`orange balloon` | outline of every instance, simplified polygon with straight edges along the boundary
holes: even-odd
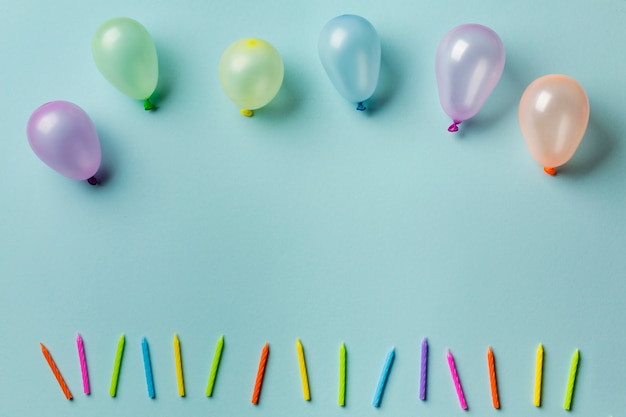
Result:
[[[521,130],[532,157],[544,167],[545,172],[555,176],[556,168],[564,164],[573,156],[583,137],[586,130],[589,118],[589,103],[585,90],[577,81],[568,76],[554,74],[541,77],[532,82],[526,89],[521,98],[519,109],[519,118]]]

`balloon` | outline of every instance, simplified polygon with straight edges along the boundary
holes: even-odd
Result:
[[[94,176],[100,167],[101,159],[101,151],[99,139],[93,123],[85,111],[75,104],[65,101],[54,101],[44,104],[35,110],[29,119],[27,126],[27,136],[31,148],[40,159],[54,170],[70,178],[78,180],[87,180],[94,186],[97,182]]]
[[[269,43],[263,40],[245,38],[232,43],[224,52],[219,63],[219,76],[223,90],[230,99],[241,108],[241,113],[248,117],[253,115],[253,111],[266,105],[276,96],[282,85],[284,74],[284,66],[279,52]]]
[[[519,109],[519,118],[521,130],[532,157],[544,167],[545,172],[551,175],[556,175],[556,168],[564,164],[573,156],[583,137],[587,127],[590,112],[588,99],[585,91],[581,85],[571,77],[553,74],[541,77],[532,82],[526,89],[521,97]]]
[[[155,45],[148,31],[138,22],[129,18],[122,17],[112,19],[102,24],[97,30],[92,41],[92,54],[97,67],[107,80],[120,91],[131,98],[144,101],[144,109],[149,110],[155,108],[149,99],[155,90],[158,82],[158,60]]]
[[[476,24],[466,24],[455,27],[445,35],[438,48],[436,56],[436,73],[440,102],[444,110],[453,120],[453,124],[447,129],[451,132],[459,131],[457,125],[477,114],[499,81],[505,65],[505,51],[501,40],[497,34],[489,28]]]
[[[320,59],[325,70],[332,83],[342,96],[351,102],[358,103],[357,110],[365,110],[363,102],[371,97],[375,90],[378,82],[381,62],[381,43],[377,31],[370,22],[361,16],[353,15],[342,15],[332,19],[323,27],[318,40],[318,47]]]

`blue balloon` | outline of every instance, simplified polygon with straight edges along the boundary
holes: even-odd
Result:
[[[343,15],[330,20],[323,28],[319,36],[318,45],[320,59],[332,83],[342,96],[351,102],[358,103],[357,110],[365,110],[363,102],[371,97],[376,88],[379,76],[381,59],[381,43],[377,32],[371,23],[363,17],[355,15]]]

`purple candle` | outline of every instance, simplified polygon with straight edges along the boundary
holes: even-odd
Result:
[[[421,354],[421,362],[420,385],[420,400],[425,401],[426,399],[427,370],[428,352],[428,343],[426,338],[424,338],[422,343]]]

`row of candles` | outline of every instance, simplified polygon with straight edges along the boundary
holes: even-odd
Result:
[[[376,408],[380,407],[385,389],[395,357],[395,348],[391,348],[387,355],[377,385],[372,404]],[[347,354],[346,347],[342,342],[339,352],[338,406],[345,406],[346,398]],[[251,404],[258,405],[262,386],[269,355],[269,343],[266,343],[262,350],[251,400]],[[207,397],[212,397],[224,345],[223,334],[217,342],[205,393]],[[461,409],[467,410],[468,406],[453,355],[448,348],[446,355],[453,383]],[[125,336],[123,333],[118,341],[109,393],[112,398],[116,396],[125,344]],[[490,346],[487,352],[487,359],[493,408],[500,409],[500,403],[494,353]],[[296,338],[296,347],[304,400],[311,401],[307,367],[302,342]],[[174,356],[178,393],[180,397],[185,397],[185,387],[179,336],[175,333],[173,341]],[[148,396],[154,399],[156,395],[149,349],[147,339],[143,338],[141,342]],[[539,344],[537,354],[533,403],[537,407],[541,407],[541,399],[543,375],[543,345]],[[427,396],[428,342],[424,337],[421,347],[420,379],[419,398],[424,402]],[[565,411],[571,409],[579,358],[578,348],[572,357],[564,404]],[[48,349],[41,343],[42,352],[66,398],[72,401],[73,395]],[[87,396],[91,393],[86,356],[82,336],[78,334],[76,340],[83,384],[83,391]]]

